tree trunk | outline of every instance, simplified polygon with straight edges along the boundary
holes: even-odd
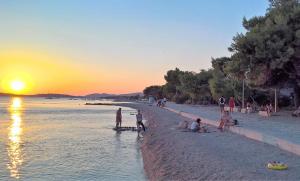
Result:
[[[275,90],[274,100],[274,104],[275,112],[276,113],[278,109],[278,101],[277,90],[275,87],[274,91]]]
[[[294,87],[294,103],[296,110],[300,105],[300,87],[296,84]]]
[[[299,81],[300,75],[300,50],[298,47],[296,50],[296,54],[295,54],[296,56],[293,62],[293,64],[295,71],[295,77],[294,94],[294,104],[296,108],[297,109],[300,105],[300,79]]]

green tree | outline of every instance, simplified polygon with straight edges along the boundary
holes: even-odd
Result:
[[[152,96],[156,98],[162,98],[162,86],[148,86],[150,87],[146,87],[143,92],[145,96],[150,97],[148,96]]]
[[[234,92],[232,87],[230,78],[226,76],[225,70],[227,66],[228,62],[232,61],[227,57],[222,57],[220,58],[212,59],[212,64],[213,68],[212,75],[212,79],[209,80],[210,91],[211,91],[212,96],[216,102],[221,96],[228,97],[233,96]]]
[[[264,16],[258,17],[254,17],[248,20],[244,18],[243,25],[246,30],[246,34],[238,34],[233,38],[233,42],[229,49],[233,54],[225,69],[226,72],[237,78],[242,79],[247,78],[247,84],[254,88],[263,88],[267,89],[274,87],[293,86],[295,94],[295,101],[299,106],[300,86],[300,5],[299,0],[270,0],[270,6]],[[245,78],[245,74],[249,69],[250,71]]]
[[[174,94],[176,95],[181,93],[179,91],[181,83],[180,80],[180,74],[181,76],[184,72],[177,68],[174,69],[176,70],[169,70],[165,76],[164,77],[166,81],[167,89],[166,88],[167,92],[165,93],[170,94]]]
[[[180,80],[181,84],[180,88],[181,92],[185,93],[186,94],[191,98],[192,103],[196,103],[200,101],[207,101],[211,95],[208,82],[212,77],[212,71],[208,71],[202,70],[201,71],[200,73],[188,72],[186,72],[180,76]]]

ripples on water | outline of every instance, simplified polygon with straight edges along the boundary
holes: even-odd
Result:
[[[116,133],[112,129],[115,124],[115,110],[119,107],[111,106],[85,106],[83,101],[75,100],[50,100],[34,98],[5,98],[1,97],[0,102],[0,180],[145,180],[141,155],[139,148],[139,141],[135,132],[128,132]],[[124,126],[135,126],[135,117],[129,113],[136,111],[132,109],[123,107],[123,112]]]

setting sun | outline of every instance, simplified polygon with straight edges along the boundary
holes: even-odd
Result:
[[[10,68],[4,66],[3,70],[5,71],[3,72],[1,72],[0,75],[0,92],[4,93],[17,94],[30,94],[34,84],[34,80],[30,74],[26,72],[29,72],[30,71],[20,70],[16,65],[14,69],[12,67]]]
[[[16,81],[12,81],[10,85],[10,87],[13,91],[20,92],[20,91],[24,90],[25,86],[26,86],[25,83],[19,80],[14,80]]]

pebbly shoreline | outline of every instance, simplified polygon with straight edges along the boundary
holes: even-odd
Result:
[[[149,121],[149,128],[145,134],[141,147],[146,175],[149,180],[300,180],[300,157],[296,155],[281,150],[273,146],[245,138],[229,132],[220,133],[216,128],[208,126],[211,133],[198,133],[186,132],[176,129],[179,122],[183,120],[191,121],[166,110],[145,104],[126,103],[117,105],[130,107],[141,110],[144,116]],[[289,165],[289,169],[285,171],[275,171],[269,170],[265,167],[268,161],[283,161]]]

